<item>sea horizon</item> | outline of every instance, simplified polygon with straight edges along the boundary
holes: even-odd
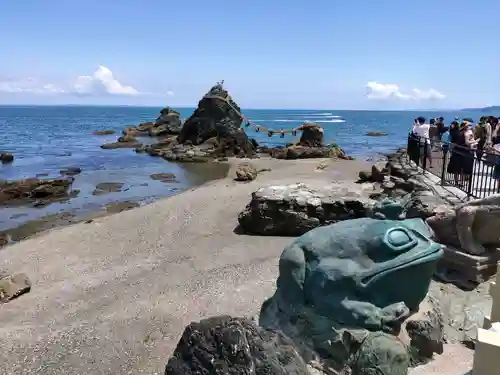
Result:
[[[412,109],[374,109],[364,108],[360,109],[346,108],[277,108],[239,107],[243,110],[276,111],[332,111],[355,112],[440,112],[473,111],[480,111],[485,109],[481,107],[473,108],[475,107],[459,109],[453,108],[437,109],[433,108],[425,109],[418,108]],[[17,107],[21,108],[42,107],[51,107],[55,108],[59,107],[92,108],[96,107],[99,108],[161,108],[168,107],[176,109],[187,109],[192,110],[196,109],[197,103],[191,106],[185,105],[180,106],[174,105],[139,105],[117,104],[79,104],[75,103],[65,104],[8,104],[0,103],[0,108],[5,107]]]

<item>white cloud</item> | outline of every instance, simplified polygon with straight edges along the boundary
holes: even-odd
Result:
[[[98,69],[90,76],[78,76],[72,87],[73,92],[80,95],[97,95],[99,96],[108,94],[111,95],[140,95],[139,91],[132,87],[124,85],[114,78],[112,71],[101,64]]]
[[[172,97],[175,95],[174,91],[170,90],[168,90],[166,94],[167,96]]]
[[[79,76],[68,85],[62,86],[52,83],[41,83],[38,79],[29,77],[21,80],[0,79],[0,92],[11,93],[48,94],[70,94],[82,96],[92,96],[121,95],[134,96],[143,94],[133,87],[125,85],[118,81],[114,76],[111,70],[101,64],[98,69],[91,75],[85,75]],[[174,92],[168,91],[166,96],[172,96]]]
[[[49,94],[62,93],[65,91],[53,84],[44,84],[40,83],[37,79],[30,77],[24,79],[20,80],[6,80],[0,81],[0,92],[13,93],[20,93],[43,94]]]
[[[444,94],[432,88],[427,90],[423,90],[415,88],[410,91],[410,93],[406,93],[402,92],[399,86],[395,84],[387,84],[379,83],[375,81],[371,81],[366,84],[365,89],[365,94],[368,99],[379,100],[388,100],[392,99],[424,101],[429,100],[441,100],[446,97]]]

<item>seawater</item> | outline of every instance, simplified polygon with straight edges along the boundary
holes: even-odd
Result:
[[[174,194],[189,187],[198,185],[211,176],[205,169],[195,165],[181,165],[167,162],[162,159],[135,153],[133,149],[102,150],[100,144],[116,141],[124,127],[155,120],[161,108],[148,107],[26,106],[0,106],[0,151],[12,152],[15,156],[14,164],[0,165],[0,180],[11,180],[33,177],[45,173],[47,178],[59,176],[61,169],[71,166],[80,167],[83,172],[75,178],[73,188],[81,190],[79,196],[68,202],[54,204],[41,208],[0,208],[0,230],[17,225],[27,220],[53,213],[74,209],[90,211],[103,204],[121,200],[135,200],[148,201]],[[324,126],[326,142],[336,143],[349,154],[359,158],[372,157],[406,144],[406,135],[415,117],[422,116],[429,118],[441,115],[449,122],[455,117],[478,117],[478,113],[452,112],[371,111],[305,110],[263,110],[250,109],[242,111],[251,121],[275,131],[293,129],[308,120]],[[270,146],[283,145],[297,139],[291,135],[268,137],[266,131],[255,132],[250,126],[246,131],[261,144]],[[92,191],[99,182],[123,182],[124,186],[121,192],[100,196],[92,196]],[[167,184],[151,180],[149,175],[161,172],[175,173],[179,182]],[[105,136],[93,136],[92,131],[105,129],[115,130],[116,134]],[[365,134],[370,131],[387,132],[387,137],[369,137]],[[179,108],[182,117],[186,118],[193,112],[194,108]],[[153,138],[146,137],[143,142],[154,142]]]

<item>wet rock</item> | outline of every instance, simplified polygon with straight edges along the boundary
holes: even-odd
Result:
[[[236,168],[236,176],[235,180],[238,181],[254,181],[257,176],[258,172],[257,170],[252,164],[248,163],[241,163],[243,164],[239,164]]]
[[[11,153],[7,152],[0,152],[0,162],[4,164],[12,163],[14,161],[14,157]]]
[[[16,274],[16,275],[4,277],[5,278],[0,279],[0,303],[4,303],[16,298],[30,291],[31,287],[31,282],[25,274]]]
[[[67,167],[67,168],[60,170],[60,174],[63,175],[72,176],[80,174],[82,172],[81,168],[77,167]]]
[[[124,201],[122,202],[118,202],[110,203],[105,206],[105,209],[107,213],[113,214],[139,207],[141,205],[137,202],[131,201]]]
[[[194,375],[203,374],[236,375],[248,374],[263,375],[309,375],[308,368],[298,353],[292,341],[278,331],[268,330],[257,326],[250,320],[225,316],[220,316],[202,320],[187,326],[172,356],[168,361],[165,371],[165,375]]]
[[[91,133],[94,135],[100,135],[98,136],[107,135],[111,135],[116,133],[116,131],[112,130],[98,130]]]
[[[182,124],[180,117],[180,113],[174,110],[169,107],[164,107],[160,112],[160,116],[155,120],[154,126],[149,128],[149,136],[155,136],[170,135],[174,134],[176,135],[181,132]]]
[[[129,148],[137,148],[142,146],[142,144],[137,142],[114,142],[110,143],[107,143],[100,146],[103,149],[110,149]]]
[[[378,137],[379,136],[387,136],[388,134],[389,133],[381,132],[368,132],[367,134],[366,132],[366,136]]]
[[[335,145],[320,147],[310,147],[298,145],[289,146],[290,147],[272,149],[271,153],[271,157],[278,159],[295,159],[318,158],[332,158],[337,159],[352,160],[342,149]]]
[[[103,182],[105,183],[100,183],[96,185],[95,189],[92,193],[93,196],[102,195],[115,192],[119,192],[123,186],[124,185],[123,183],[115,182]]]
[[[118,142],[125,143],[137,143],[137,139],[133,136],[129,134],[121,136],[118,138]]]
[[[41,201],[45,203],[45,204],[69,198],[75,194],[70,191],[70,187],[73,181],[72,179],[52,179],[42,180],[34,178],[24,180],[0,182],[0,205],[8,206],[13,205],[33,204],[34,202]]]
[[[186,145],[199,145],[207,141],[212,138],[216,138],[218,145],[218,151],[216,156],[253,156],[255,153],[255,142],[251,141],[241,127],[242,118],[239,106],[234,102],[227,91],[221,84],[217,84],[200,100],[196,109],[192,115],[186,120],[178,137],[178,143]]]
[[[316,187],[301,183],[292,185],[272,186],[261,188],[254,192],[250,202],[239,215],[238,220],[243,233],[263,235],[294,236],[301,235],[314,228],[331,224],[339,221],[363,217],[367,215],[375,201],[369,197],[374,191],[373,184],[357,184],[349,182],[339,182],[329,185]]]
[[[151,179],[158,181],[165,182],[177,182],[175,174],[171,173],[156,173],[150,175]]]

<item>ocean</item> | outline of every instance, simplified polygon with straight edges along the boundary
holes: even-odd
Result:
[[[52,106],[0,106],[0,150],[14,153],[15,161],[11,164],[0,165],[0,180],[13,180],[33,177],[42,174],[47,178],[60,176],[60,169],[74,166],[82,168],[82,173],[76,176],[73,188],[80,190],[80,194],[68,202],[58,203],[40,208],[0,208],[0,230],[19,225],[26,221],[49,214],[71,210],[91,211],[102,205],[115,201],[131,200],[146,202],[171,195],[185,189],[202,183],[214,175],[203,166],[175,164],[143,154],[136,154],[133,149],[102,150],[99,146],[104,143],[113,142],[125,127],[156,119],[161,108],[146,107]],[[349,154],[357,158],[370,158],[405,145],[407,132],[411,128],[414,117],[423,116],[428,118],[443,115],[448,123],[456,116],[477,118],[479,113],[452,112],[372,111],[308,110],[262,110],[250,109],[242,111],[250,120],[271,130],[292,129],[307,120],[315,122],[324,127],[327,143],[335,142]],[[260,144],[271,146],[282,145],[296,139],[292,135],[268,137],[266,131],[255,132],[251,127],[246,129],[250,137],[254,137]],[[95,185],[102,182],[121,182],[125,184],[120,192],[99,196],[91,195]],[[179,182],[167,184],[150,179],[151,173],[170,172],[175,174]],[[91,135],[94,130],[115,129],[117,134],[103,136]],[[193,112],[194,108],[179,108],[182,117],[186,118]],[[389,133],[381,137],[370,137],[365,134],[372,131]],[[143,143],[154,142],[154,138],[146,138]]]

